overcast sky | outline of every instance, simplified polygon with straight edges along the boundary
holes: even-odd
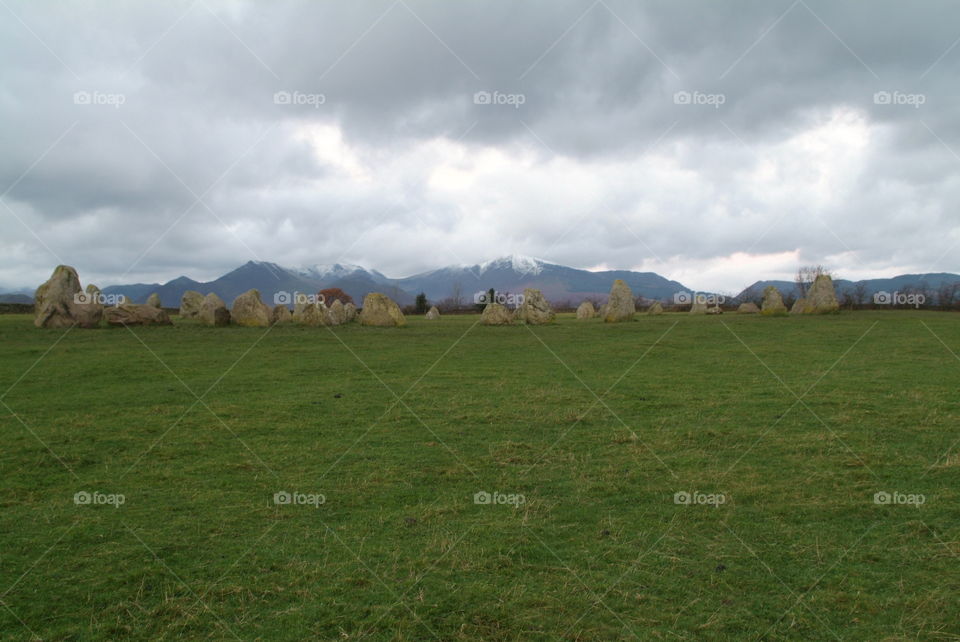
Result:
[[[960,81],[960,6],[952,2],[769,2],[483,1],[217,2],[62,3],[2,0],[0,21],[0,289],[39,285],[59,262],[76,266],[84,283],[162,282],[183,274],[206,281],[253,258],[294,266],[341,262],[359,264],[398,277],[450,264],[471,264],[514,252],[584,269],[616,268],[654,271],[698,289],[736,291],[759,278],[789,278],[800,264],[823,263],[842,277],[857,279],[911,272],[960,271]]]

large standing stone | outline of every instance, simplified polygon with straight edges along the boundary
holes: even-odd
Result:
[[[764,291],[761,310],[761,314],[767,316],[785,316],[788,312],[786,307],[783,302],[782,297],[779,291],[776,287],[771,285],[766,287]]]
[[[576,311],[576,318],[579,320],[586,320],[594,318],[596,315],[596,310],[592,302],[588,301],[583,301],[578,307]]]
[[[647,313],[649,315],[661,315],[664,313],[663,308],[660,302],[656,301],[648,308]]]
[[[790,314],[803,314],[807,305],[807,300],[802,297],[796,299],[790,309]]]
[[[694,301],[691,306],[690,314],[697,315],[702,315],[707,314],[708,310],[707,306],[706,301],[698,297]]]
[[[194,319],[199,317],[200,309],[203,303],[204,298],[202,294],[198,292],[189,290],[184,292],[181,298],[179,312],[180,317],[186,319]]]
[[[204,298],[200,308],[199,319],[205,324],[211,326],[221,327],[229,325],[231,317],[230,313],[222,299],[214,293],[209,293]]]
[[[143,304],[124,304],[114,307],[107,308],[105,312],[107,324],[114,326],[139,326],[162,325],[173,325],[165,310],[154,306]]]
[[[398,305],[386,295],[379,293],[368,293],[364,298],[362,309],[359,316],[361,325],[386,327],[393,326],[399,327],[405,325],[405,318]]]
[[[757,314],[760,312],[760,308],[756,304],[752,302],[744,302],[739,305],[737,310],[737,314]]]
[[[357,316],[357,308],[353,302],[349,302],[344,305],[345,314],[346,318],[346,322],[349,323],[355,320]]]
[[[341,325],[346,323],[346,314],[344,306],[340,299],[335,299],[331,305],[326,311],[326,324],[333,326]]]
[[[251,289],[235,298],[231,307],[231,319],[235,324],[250,327],[268,327],[271,322],[271,309],[262,302],[259,291],[255,289]]]
[[[608,323],[627,321],[633,320],[636,310],[635,303],[631,289],[623,280],[617,279],[613,283],[608,300],[604,317],[604,321]]]
[[[35,295],[35,326],[47,328],[67,328],[75,325],[85,328],[97,327],[102,319],[103,307],[98,300],[82,292],[78,275],[74,268],[60,264],[54,271],[50,278],[37,289]]]
[[[432,306],[429,310],[425,315],[425,320],[438,320],[440,317],[440,312],[436,306]]]
[[[162,308],[162,305],[160,297],[158,293],[155,292],[150,294],[146,301],[146,305],[151,306],[157,308]]]
[[[516,311],[515,315],[517,320],[533,325],[542,325],[552,323],[555,318],[555,313],[551,308],[540,290],[529,288],[524,289],[524,298],[523,302]]]
[[[320,327],[326,323],[326,308],[322,303],[304,299],[295,302],[292,317],[293,324],[309,327]]]
[[[829,275],[822,274],[817,276],[813,283],[810,287],[805,298],[806,302],[803,312],[805,314],[822,314],[835,313],[839,312],[839,304],[837,300],[834,285],[832,279]]]
[[[481,316],[481,324],[486,325],[509,325],[513,323],[514,319],[514,314],[509,311],[504,305],[497,303],[490,303],[485,306]]]
[[[271,324],[275,325],[278,324],[284,324],[292,322],[292,314],[287,305],[279,304],[274,306],[271,313]]]

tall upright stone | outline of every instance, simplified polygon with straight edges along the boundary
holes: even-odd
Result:
[[[761,309],[761,314],[765,316],[784,316],[788,314],[787,309],[783,302],[782,297],[778,289],[774,286],[770,285],[764,289],[763,298]]]
[[[647,313],[649,315],[662,315],[664,312],[662,305],[659,301],[656,301],[648,308]]]
[[[201,293],[187,289],[183,294],[180,301],[179,316],[185,319],[194,319],[199,317],[200,309],[202,305],[204,298]]]
[[[103,313],[103,308],[98,299],[92,298],[81,290],[80,281],[76,270],[71,266],[59,265],[54,271],[50,278],[37,289],[35,295],[35,316],[34,323],[36,327],[51,328],[66,328],[76,326],[84,328],[93,328],[99,326]]]
[[[230,313],[222,299],[216,294],[211,292],[206,295],[203,300],[198,317],[205,325],[220,327],[229,325],[231,317]]]
[[[158,293],[155,292],[150,294],[146,301],[146,305],[157,308],[162,308],[162,305],[160,297]]]
[[[393,326],[400,327],[405,325],[405,318],[398,305],[383,293],[369,293],[364,298],[363,306],[359,317],[361,325],[387,327]]]
[[[440,317],[440,312],[436,306],[432,306],[425,315],[425,320],[438,320]]]
[[[515,319],[514,314],[503,305],[499,303],[488,303],[485,307],[481,315],[481,325],[511,325]]]
[[[596,315],[596,310],[592,302],[588,301],[583,301],[578,307],[576,313],[576,318],[579,320],[586,320],[594,318]]]
[[[608,300],[604,317],[604,321],[608,323],[628,321],[633,320],[636,311],[635,302],[632,292],[628,285],[622,279],[617,279],[613,283]]]
[[[268,327],[271,322],[272,313],[269,307],[262,302],[259,291],[255,289],[251,289],[235,298],[231,307],[231,319],[235,324],[248,327]]]
[[[808,289],[803,310],[803,314],[827,314],[839,312],[839,303],[837,299],[834,285],[831,277],[825,273],[817,276],[813,283]]]
[[[524,301],[517,309],[515,315],[517,320],[533,325],[542,325],[552,323],[555,318],[555,314],[540,290],[527,287],[524,291]]]

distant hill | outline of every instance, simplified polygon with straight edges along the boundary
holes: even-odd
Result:
[[[26,304],[31,305],[35,302],[33,296],[20,293],[10,293],[8,294],[0,294],[0,303],[15,304]]]
[[[882,292],[890,293],[921,289],[928,290],[934,293],[945,285],[960,284],[960,275],[949,273],[927,273],[923,274],[910,274],[887,278],[859,280],[855,282],[843,279],[837,279],[834,284],[839,298],[846,293],[854,294],[860,285],[867,302],[871,302],[875,293]],[[766,280],[756,282],[740,293],[737,298],[750,298],[751,293],[761,293],[769,285],[776,286],[784,296],[797,296],[796,283],[789,281]]]

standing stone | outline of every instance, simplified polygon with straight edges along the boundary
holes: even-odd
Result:
[[[576,311],[576,318],[579,320],[586,320],[594,318],[596,315],[596,311],[592,302],[588,301],[583,301],[578,307]]]
[[[803,314],[807,305],[807,301],[804,297],[799,297],[790,308],[790,314]]]
[[[144,304],[129,304],[125,303],[105,310],[105,315],[107,323],[112,326],[139,326],[162,325],[173,325],[166,311],[161,308]]]
[[[715,315],[724,314],[722,309],[719,305],[715,305],[706,309],[705,313],[709,315]]]
[[[486,325],[509,325],[513,323],[514,319],[514,314],[509,311],[504,305],[497,303],[490,303],[485,306],[481,316],[481,324]]]
[[[764,288],[763,300],[761,310],[761,314],[765,316],[783,316],[787,315],[787,309],[783,302],[782,297],[779,291],[776,287],[771,285]]]
[[[803,314],[822,314],[835,313],[839,312],[839,304],[837,300],[834,286],[831,276],[824,274],[817,276],[807,293],[805,306],[803,310]]]
[[[690,314],[695,315],[700,315],[707,314],[708,311],[706,302],[698,295],[691,306]]]
[[[425,317],[426,320],[438,320],[440,317],[440,312],[436,306],[432,306],[426,314]]]
[[[204,297],[199,314],[199,319],[205,324],[211,326],[221,327],[229,325],[231,317],[230,313],[222,299],[214,293],[209,293]]]
[[[195,291],[188,290],[184,292],[181,298],[179,312],[180,317],[186,319],[194,319],[199,317],[200,309],[204,299],[203,295]]]
[[[345,315],[347,323],[351,322],[355,320],[357,316],[357,309],[353,302],[349,302],[344,305]]]
[[[321,303],[308,300],[306,296],[302,299],[295,302],[292,317],[293,324],[309,327],[320,327],[326,323],[326,307]]]
[[[400,327],[405,325],[405,318],[398,305],[386,295],[379,293],[368,293],[365,297],[359,317],[361,325],[386,327],[393,326]]]
[[[275,325],[280,324],[286,324],[292,322],[292,314],[287,306],[282,304],[279,304],[274,306],[271,313],[271,324]]]
[[[146,305],[151,306],[157,308],[162,308],[161,300],[158,293],[151,293],[146,301]]]
[[[608,307],[607,304],[603,304],[598,308],[597,312],[597,316],[601,318],[605,318],[606,316],[607,311]]]
[[[269,327],[271,320],[271,310],[262,302],[259,291],[255,289],[251,289],[235,298],[231,307],[231,320],[238,325],[250,327]]]
[[[627,321],[633,320],[634,315],[636,311],[635,302],[630,288],[623,280],[617,279],[613,283],[608,300],[604,317],[604,321],[608,323]]]
[[[103,307],[99,301],[82,292],[78,275],[74,268],[61,264],[54,271],[50,278],[37,289],[35,295],[35,326],[46,328],[67,328],[75,325],[85,328],[97,327],[102,319]]]
[[[343,304],[339,299],[335,299],[333,303],[326,311],[326,324],[333,326],[341,325],[346,323],[346,312]]]
[[[541,291],[537,289],[527,288],[524,291],[524,299],[522,304],[517,309],[515,315],[517,320],[533,325],[542,325],[552,323],[555,318],[555,314],[544,297]]]
[[[755,303],[751,302],[744,302],[739,305],[737,310],[737,314],[756,314],[760,313],[760,309]]]
[[[657,302],[655,302],[648,308],[647,313],[649,315],[662,315],[664,312],[661,304],[658,300]]]

